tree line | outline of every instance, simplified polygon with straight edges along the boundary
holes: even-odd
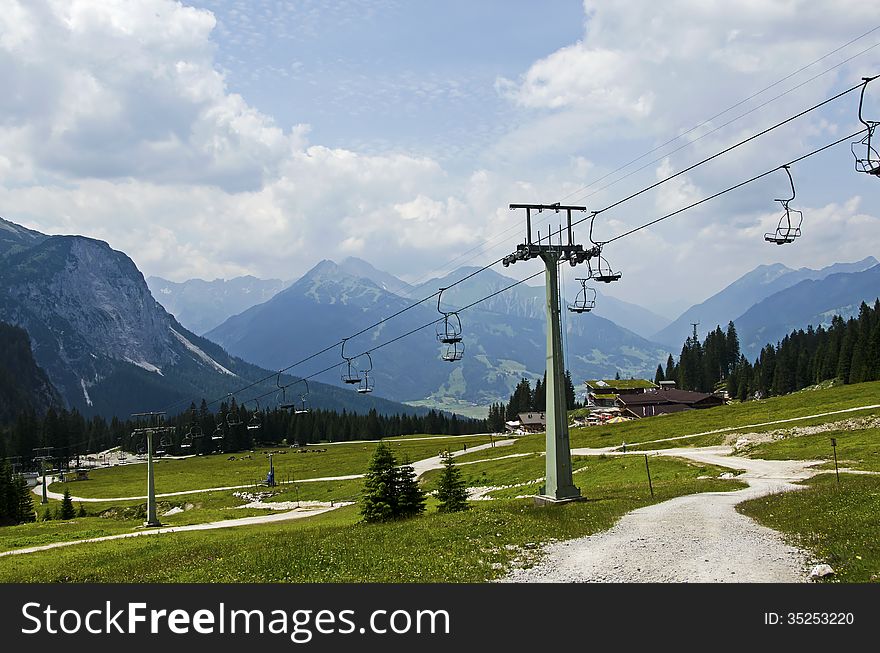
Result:
[[[6,461],[0,468],[0,525],[9,525],[35,521],[34,505],[32,499],[31,490],[23,476],[19,474],[14,474],[10,464]]]
[[[170,433],[154,435],[153,450],[176,454],[191,453],[233,452],[252,448],[257,444],[299,443],[303,445],[323,441],[369,440],[421,433],[456,435],[486,432],[486,420],[469,419],[434,410],[421,415],[399,414],[383,415],[372,409],[365,414],[318,409],[298,414],[281,409],[249,410],[232,400],[228,403],[221,403],[218,413],[211,412],[204,399],[198,409],[194,403],[182,414],[168,418],[164,424],[174,430]],[[13,423],[0,431],[0,458],[10,458],[25,471],[36,471],[34,448],[51,447],[50,455],[56,458],[58,466],[65,469],[77,464],[77,458],[119,446],[125,451],[136,454],[147,451],[144,435],[132,435],[136,428],[144,425],[131,420],[112,419],[108,422],[100,416],[86,418],[77,411],[49,409],[43,417],[32,411],[21,412]]]
[[[862,301],[857,316],[844,320],[839,314],[833,317],[829,326],[794,330],[775,345],[766,344],[752,363],[740,351],[733,322],[729,323],[726,333],[719,328],[708,334],[703,344],[691,337],[686,340],[677,364],[670,355],[665,371],[660,365],[654,380],[676,380],[678,388],[707,392],[721,388],[726,389],[732,399],[746,400],[787,394],[824,381],[839,380],[846,384],[880,380],[880,298],[871,306]]]

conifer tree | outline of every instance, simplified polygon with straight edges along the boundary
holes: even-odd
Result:
[[[59,513],[59,519],[66,520],[73,519],[75,516],[75,510],[72,501],[69,489],[66,488],[62,501]]]
[[[438,511],[443,513],[448,512],[456,512],[468,509],[466,485],[461,475],[461,471],[454,462],[454,457],[447,452],[442,457],[444,466],[437,484],[437,498],[439,502]]]
[[[16,507],[17,517],[17,523],[23,523],[34,522],[36,519],[33,502],[33,496],[25,478],[23,475],[17,475],[14,479],[14,484],[17,489],[17,503]]]
[[[366,476],[362,501],[361,513],[365,522],[382,522],[391,520],[398,515],[398,490],[396,461],[390,449],[384,442],[380,442],[372,456]]]
[[[397,517],[404,518],[416,516],[425,512],[426,496],[419,483],[413,467],[407,461],[397,469],[396,481],[397,487]]]

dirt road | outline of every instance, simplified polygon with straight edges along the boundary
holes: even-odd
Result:
[[[797,490],[795,483],[818,473],[809,468],[821,461],[771,461],[729,457],[730,447],[661,450],[653,453],[687,458],[700,462],[745,470],[738,478],[748,483],[748,488],[734,492],[704,493],[680,497],[628,513],[610,530],[583,538],[545,546],[546,556],[534,568],[514,570],[505,580],[515,582],[800,582],[806,581],[807,558],[801,550],[787,545],[779,534],[738,513],[734,506],[743,501],[775,492]],[[588,455],[596,450],[576,450],[577,455]]]

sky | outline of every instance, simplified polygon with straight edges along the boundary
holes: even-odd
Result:
[[[487,264],[511,252],[524,237],[524,215],[508,210],[508,203],[574,203],[596,211],[856,84],[880,70],[880,4],[861,1],[671,0],[663,3],[496,0],[432,2],[424,0],[200,0],[0,0],[0,216],[48,234],[74,233],[101,239],[132,257],[143,273],[178,281],[243,275],[294,280],[321,260],[358,256],[413,283],[465,266]],[[670,316],[716,292],[759,264],[815,268],[880,254],[880,180],[856,173],[848,141],[791,167],[798,194],[791,207],[804,211],[803,236],[790,246],[766,244],[762,236],[776,227],[789,186],[783,170],[605,247],[604,254],[623,279],[602,291]],[[601,242],[858,131],[858,90],[596,217],[593,238]],[[866,88],[864,116],[880,121],[879,79]],[[505,273],[521,279],[541,268],[535,260],[508,268]],[[576,240],[589,243],[586,223],[575,230]]]

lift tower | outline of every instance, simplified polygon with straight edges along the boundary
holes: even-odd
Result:
[[[162,525],[158,519],[156,501],[153,462],[153,434],[161,435],[175,432],[175,428],[162,426],[165,412],[147,412],[132,414],[136,421],[144,425],[133,430],[132,437],[144,436],[146,440],[147,464],[147,513],[144,527],[158,527]]]
[[[575,500],[581,497],[580,489],[573,484],[564,375],[565,371],[560,324],[560,308],[558,278],[558,266],[560,261],[567,260],[571,266],[588,261],[591,257],[599,256],[601,249],[597,244],[586,250],[580,245],[574,243],[572,227],[572,211],[585,212],[587,207],[555,204],[510,204],[510,210],[526,209],[526,239],[515,252],[505,257],[502,262],[505,267],[522,260],[541,258],[545,265],[547,334],[546,373],[546,467],[544,492],[536,499],[543,504]],[[535,211],[540,213],[545,210],[564,211],[566,215],[566,244],[563,244],[563,229],[560,228],[558,244],[553,245],[549,227],[546,239],[532,242],[532,218]]]

